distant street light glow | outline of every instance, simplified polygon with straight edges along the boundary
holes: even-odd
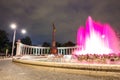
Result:
[[[16,29],[16,24],[12,23],[14,24],[11,24],[10,26],[12,29]]]
[[[27,32],[25,31],[27,30],[23,29],[20,31],[24,34]]]

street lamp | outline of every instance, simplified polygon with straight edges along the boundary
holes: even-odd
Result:
[[[14,31],[13,37],[12,50],[11,56],[13,57],[14,50],[15,46],[14,47],[16,35],[16,24],[12,23],[14,24],[11,24],[10,26]],[[25,34],[26,32],[25,28],[24,30],[23,28],[21,31],[22,34]]]
[[[14,31],[13,38],[12,49],[12,53],[11,54],[13,58],[14,46],[16,33],[16,24],[12,23],[14,24],[11,24],[10,26]]]

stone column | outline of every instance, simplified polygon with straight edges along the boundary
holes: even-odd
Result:
[[[56,46],[55,35],[56,29],[54,24],[53,25],[52,37],[52,45],[50,49],[50,53],[52,54],[56,54],[54,55],[58,54],[57,47]]]
[[[17,45],[16,56],[17,56],[21,55],[20,51],[21,53],[21,48],[22,44],[21,44],[20,40],[18,40]]]

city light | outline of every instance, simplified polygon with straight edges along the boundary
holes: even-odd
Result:
[[[9,26],[13,29],[17,29],[15,28],[17,27],[15,23],[13,23]]]
[[[25,34],[26,32],[25,28],[24,30],[23,28],[21,31],[22,34]]]

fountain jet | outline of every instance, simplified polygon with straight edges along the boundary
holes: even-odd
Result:
[[[86,22],[86,27],[80,26],[79,30],[78,28],[77,37],[77,45],[80,46],[81,46],[81,50],[77,50],[73,53],[77,55],[93,54],[118,54],[119,52],[118,38],[117,38],[116,34],[109,24],[102,24],[99,22],[95,22],[97,21],[91,20],[93,19],[89,16]]]

